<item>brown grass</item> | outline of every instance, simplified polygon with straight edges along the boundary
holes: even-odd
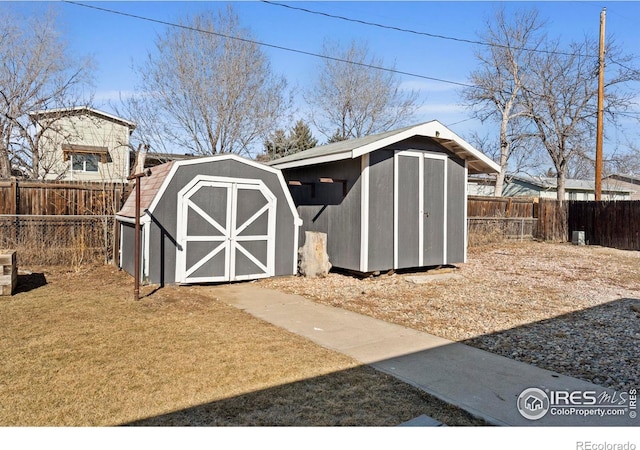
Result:
[[[266,425],[328,426],[337,425],[394,426],[424,413],[450,425],[477,425],[481,422],[395,379],[257,319],[214,299],[215,289],[191,287],[143,288],[144,299],[136,303],[132,299],[132,279],[108,265],[65,272],[59,269],[20,276],[18,294],[0,299],[0,397],[0,426],[105,426],[123,424],[152,425],[222,425],[233,426]]]
[[[407,283],[406,276],[415,274],[397,274],[362,279],[331,273],[325,278],[284,277],[260,280],[262,286],[306,297],[327,305],[339,307],[456,341],[460,341],[533,323],[592,307],[623,297],[636,298],[640,289],[639,253],[599,247],[580,246],[523,241],[487,245],[469,249],[468,263],[459,265],[453,271],[462,279],[422,284]]]

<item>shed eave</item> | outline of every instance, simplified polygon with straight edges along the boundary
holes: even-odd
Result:
[[[132,217],[120,215],[115,215],[115,217],[117,221],[131,224],[135,224],[135,217]],[[144,224],[150,222],[151,220],[148,214],[144,213],[144,214],[140,215],[140,224]]]
[[[385,133],[381,138],[363,145],[345,149],[339,152],[323,154],[306,157],[299,157],[290,161],[280,162],[276,161],[269,163],[273,167],[284,169],[308,166],[346,159],[355,159],[372,152],[392,145],[401,141],[417,136],[430,138],[460,158],[469,162],[469,168],[472,173],[500,173],[500,167],[488,157],[436,120],[399,130],[395,132]]]
[[[281,163],[274,162],[269,166],[279,169],[284,169],[308,166],[321,164],[331,162],[342,160],[350,159],[354,158],[352,150],[342,152],[324,155],[310,158],[292,161]]]

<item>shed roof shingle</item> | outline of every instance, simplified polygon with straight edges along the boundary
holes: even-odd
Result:
[[[141,188],[140,195],[140,203],[139,216],[144,215],[144,211],[151,206],[152,202],[173,166],[174,160],[166,163],[156,166],[151,169],[151,175],[148,177],[142,177],[140,183]],[[138,188],[137,183],[122,208],[116,215],[124,217],[135,218],[135,193]]]

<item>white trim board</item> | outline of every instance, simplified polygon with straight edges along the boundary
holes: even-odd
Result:
[[[369,166],[369,154],[362,155],[361,164],[361,193],[360,236],[360,272],[365,273],[368,271],[368,260],[369,254],[368,250],[369,242]]]

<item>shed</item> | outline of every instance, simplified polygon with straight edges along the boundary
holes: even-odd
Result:
[[[254,279],[278,275],[289,275],[297,273],[297,245],[300,220],[281,172],[277,169],[234,155],[219,155],[191,160],[173,161],[154,167],[150,176],[141,179],[141,203],[139,213],[142,226],[141,235],[141,280],[159,284],[219,282]],[[136,186],[117,216],[120,227],[120,267],[134,274],[135,190]]]
[[[437,120],[380,134],[320,146],[273,161],[271,165],[282,170],[304,225],[303,230],[327,233],[327,250],[331,264],[335,267],[365,273],[459,263],[466,261],[467,230],[466,221],[467,173],[497,173],[500,167]]]

